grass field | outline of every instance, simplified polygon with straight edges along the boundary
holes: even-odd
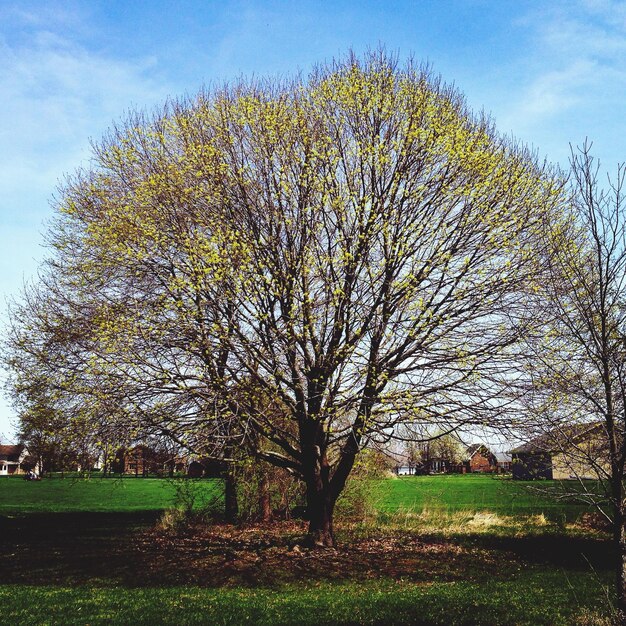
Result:
[[[306,625],[331,624],[386,624],[468,626],[501,624],[508,626],[527,624],[557,626],[578,623],[587,615],[592,616],[602,610],[602,598],[595,589],[590,589],[587,576],[576,574],[568,576],[566,583],[558,572],[547,578],[543,573],[527,572],[510,582],[466,583],[437,583],[419,586],[408,582],[385,580],[372,583],[324,583],[313,586],[296,585],[280,589],[208,589],[188,587],[122,589],[90,586],[81,588],[46,586],[31,588],[0,587],[0,602],[5,620],[16,624],[194,624],[237,625],[245,623],[272,626],[280,624]]]
[[[175,505],[177,481],[154,478],[143,478],[103,479],[57,478],[38,481],[26,481],[17,477],[2,477],[0,481],[0,514],[16,514],[64,512],[108,512],[161,511]],[[194,487],[197,492],[198,506],[218,492],[219,488],[215,481],[194,481]]]
[[[377,509],[386,512],[390,512],[434,510],[452,512],[459,511],[485,511],[512,516],[545,514],[551,517],[566,517],[571,520],[584,512],[587,507],[578,503],[560,501],[554,497],[560,493],[560,483],[515,481],[511,479],[474,474],[475,475],[456,475],[400,477],[394,480],[382,480],[377,483],[374,492],[374,501]]]
[[[175,504],[177,489],[174,483],[158,479],[90,480],[58,479],[29,482],[13,478],[0,480],[0,560],[10,564],[10,584],[0,585],[0,604],[5,622],[20,624],[339,624],[553,625],[608,626],[612,552],[606,534],[583,523],[584,506],[555,501],[529,488],[538,486],[483,476],[402,477],[371,482],[367,487],[375,510],[366,521],[345,520],[338,524],[339,549],[314,551],[293,548],[306,527],[301,521],[264,527],[193,526],[177,533],[160,530],[154,525],[161,511]],[[194,483],[198,504],[220,492],[214,480]]]
[[[444,475],[438,476],[403,477],[371,481],[371,504],[375,510],[385,513],[440,511],[452,513],[458,511],[485,511],[512,516],[544,514],[549,517],[574,519],[586,510],[585,505],[560,501],[550,496],[559,492],[559,483],[516,481],[483,475]],[[176,498],[176,485],[182,482],[155,478],[91,479],[70,478],[46,480],[31,482],[12,477],[0,479],[0,514],[18,514],[52,512],[103,512],[158,511],[173,506]],[[193,481],[198,506],[220,492],[216,480]]]

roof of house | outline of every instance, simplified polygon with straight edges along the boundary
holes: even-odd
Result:
[[[498,452],[494,453],[494,455],[496,457],[496,461],[500,463],[504,463],[511,462],[512,460],[512,455],[508,453],[504,452]]]
[[[13,461],[17,462],[24,449],[24,446],[20,444],[16,445],[8,445],[0,445],[0,459],[8,461]]]
[[[602,422],[591,422],[562,425],[541,434],[527,442],[511,450],[510,453],[518,455],[522,454],[547,453],[557,452],[563,449],[564,445],[575,443],[591,432],[601,429],[604,426]]]
[[[491,454],[489,448],[485,445],[481,443],[475,443],[468,446],[465,452],[464,459],[467,461],[471,459],[474,455],[480,452],[487,454]]]

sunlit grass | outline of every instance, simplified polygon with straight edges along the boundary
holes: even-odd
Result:
[[[411,515],[439,511],[448,513],[465,512],[489,512],[508,517],[540,515],[564,523],[575,519],[588,509],[583,505],[551,498],[549,493],[558,490],[558,482],[532,483],[481,475],[435,476],[404,477],[369,481],[367,491],[371,509],[384,516],[406,513]],[[111,512],[164,510],[172,506],[176,497],[176,481],[153,478],[100,479],[58,478],[32,482],[16,478],[0,477],[0,514],[19,514],[41,512]],[[220,481],[202,480],[193,483],[198,493],[198,503],[219,492]]]
[[[373,506],[382,512],[392,513],[406,511],[438,510],[451,512],[467,510],[472,511],[487,511],[508,516],[543,514],[550,518],[574,519],[589,508],[586,505],[553,497],[559,494],[560,484],[555,481],[518,481],[507,478],[485,475],[443,475],[441,476],[415,476],[373,481],[371,493]]]
[[[102,587],[69,588],[52,586],[32,588],[8,586],[0,588],[0,604],[3,608],[3,617],[7,623],[66,624],[244,624],[380,624],[485,625],[550,625],[580,624],[579,615],[601,616],[605,608],[604,581],[579,573],[568,574],[566,579],[558,572],[524,571],[510,581],[495,580],[479,585],[465,582],[417,584],[401,581],[382,580],[363,583],[321,583],[314,585],[287,586],[277,589],[206,589],[195,587],[121,589]]]

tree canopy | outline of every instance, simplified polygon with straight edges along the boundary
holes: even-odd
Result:
[[[117,423],[130,430],[163,432],[193,450],[242,443],[256,456],[301,476],[306,486],[312,540],[325,545],[333,544],[332,511],[360,450],[372,441],[388,439],[400,423],[483,424],[503,410],[502,389],[509,383],[510,349],[519,338],[520,328],[512,323],[538,270],[537,234],[545,219],[562,202],[559,179],[527,149],[498,134],[488,117],[471,113],[458,92],[412,62],[402,66],[381,51],[360,59],[353,56],[317,69],[307,79],[245,81],[167,104],[157,114],[132,114],[94,147],[91,166],[70,176],[58,193],[56,217],[47,236],[53,253],[42,270],[41,280],[13,310],[14,328],[9,342],[13,369],[26,385],[35,371],[79,407],[104,407],[115,398]]]

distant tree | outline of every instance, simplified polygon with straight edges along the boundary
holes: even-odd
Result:
[[[56,415],[46,407],[40,405],[31,407],[29,411],[22,413],[18,433],[18,440],[27,447],[29,455],[33,458],[36,467],[43,473],[59,470],[63,468],[60,441],[60,425]]]
[[[463,459],[464,452],[466,447],[456,434],[450,434],[445,434],[429,442],[429,447],[431,456],[448,460],[453,465],[458,465]]]
[[[598,178],[599,164],[591,155],[591,144],[586,143],[571,156],[571,218],[550,224],[546,231],[549,278],[535,286],[535,303],[528,309],[532,317],[527,336],[528,361],[523,378],[528,386],[526,399],[530,422],[525,431],[544,448],[565,460],[569,472],[580,479],[571,494],[596,505],[612,524],[616,555],[617,597],[620,623],[626,623],[626,503],[624,491],[626,448],[626,209],[623,189],[626,172],[624,165],[618,166],[617,175],[604,186]],[[599,480],[591,484],[582,478],[594,477]]]
[[[502,407],[498,400],[507,382],[507,351],[520,337],[508,317],[523,304],[524,289],[538,269],[533,245],[543,218],[560,204],[560,182],[525,149],[498,135],[488,119],[472,114],[456,91],[410,63],[403,68],[381,51],[359,60],[353,56],[315,71],[307,81],[241,83],[182,102],[170,102],[156,116],[133,115],[95,147],[91,170],[78,172],[60,191],[56,220],[48,236],[54,254],[43,271],[42,297],[32,308],[17,307],[10,349],[28,353],[58,386],[71,390],[75,398],[105,394],[111,388],[121,399],[131,428],[160,431],[193,450],[219,448],[225,454],[243,444],[255,457],[297,475],[305,484],[311,544],[334,546],[333,510],[361,450],[373,442],[388,440],[400,423],[447,424],[448,428],[495,419]],[[55,345],[55,358],[40,350],[42,333]],[[55,338],[73,335],[64,345]]]
[[[423,431],[419,433],[412,432],[413,438],[405,443],[405,454],[409,466],[424,470],[429,470],[432,461],[443,460],[449,465],[458,465],[463,459],[463,454],[466,447],[455,432],[438,431],[436,428],[434,431]]]

